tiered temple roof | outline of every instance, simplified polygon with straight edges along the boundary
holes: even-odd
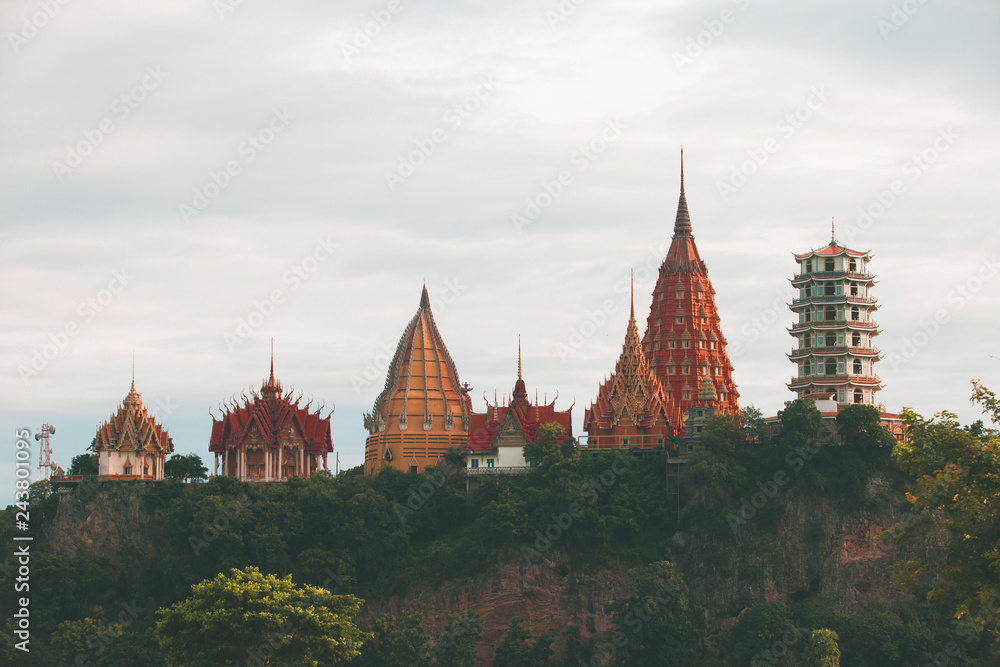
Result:
[[[555,406],[555,399],[550,403],[539,403],[536,395],[534,404],[529,400],[522,374],[522,367],[519,348],[518,373],[509,405],[490,404],[487,399],[487,413],[477,413],[472,415],[467,447],[470,452],[492,450],[502,443],[507,432],[514,431],[519,444],[534,443],[537,437],[538,426],[549,423],[555,423],[562,427],[563,433],[561,440],[572,436],[572,406],[564,411],[556,411]]]
[[[209,448],[211,452],[221,454],[230,449],[243,447],[250,444],[261,444],[272,449],[278,449],[294,439],[308,451],[328,453],[333,451],[330,414],[322,418],[322,406],[314,412],[310,411],[312,399],[300,407],[301,395],[293,398],[294,390],[285,391],[275,377],[272,354],[270,376],[262,384],[259,392],[251,390],[249,398],[244,391],[242,405],[232,401],[219,419],[214,419]]]
[[[726,344],[715,302],[715,291],[709,278],[707,268],[698,251],[693,234],[684,185],[683,155],[682,151],[680,194],[671,245],[660,268],[642,344],[650,365],[665,391],[671,420],[679,426],[686,417],[688,408],[704,404],[700,398],[706,379],[712,384],[717,400],[716,406],[721,413],[737,413],[739,394],[732,376],[733,367],[726,351]]]
[[[646,448],[654,448],[661,445],[669,445],[674,432],[666,395],[646,359],[638,333],[633,302],[624,344],[614,372],[611,377],[600,385],[596,401],[584,413],[584,428],[588,434],[588,446],[592,448],[601,447],[636,446]]]
[[[419,308],[404,331],[388,370],[385,388],[376,399],[371,412],[364,415],[364,423],[369,432],[365,452],[365,471],[375,473],[381,465],[387,464],[405,471],[418,470],[441,463],[449,448],[465,449],[472,411],[468,385],[462,385],[455,365],[436,326],[426,286],[422,290]]]
[[[148,412],[143,403],[140,395],[136,390],[133,376],[131,388],[118,410],[110,419],[99,427],[92,448],[94,452],[109,451],[152,451],[169,454],[170,448],[168,433]]]

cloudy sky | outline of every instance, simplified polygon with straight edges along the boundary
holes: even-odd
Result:
[[[115,0],[4,0],[0,10],[0,276],[3,324],[0,423],[13,451],[15,428],[55,423],[54,459],[66,468],[129,390],[133,350],[137,389],[170,431],[178,452],[208,455],[209,409],[265,377],[272,336],[278,378],[335,408],[332,432],[343,468],[363,462],[363,416],[384,384],[387,362],[427,283],[440,331],[474,397],[509,392],[516,376],[517,335],[522,335],[527,386],[574,408],[575,428],[620,351],[627,321],[627,277],[636,269],[636,311],[645,320],[656,268],[668,248],[678,193],[678,151],[685,147],[687,193],[697,243],[709,267],[743,403],[773,414],[788,400],[791,254],[827,244],[832,217],[844,244],[874,253],[884,402],[889,409],[952,410],[966,423],[980,416],[968,400],[973,377],[999,389],[997,159],[1000,136],[1000,6],[990,0],[641,2],[625,0],[281,2],[202,0],[138,3]],[[0,464],[0,495],[11,497],[15,466],[9,452]]]

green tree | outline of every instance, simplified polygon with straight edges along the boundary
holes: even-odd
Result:
[[[164,478],[187,481],[200,480],[207,479],[208,471],[199,455],[195,454],[184,455],[174,454],[164,463]]]
[[[788,403],[785,409],[779,412],[780,430],[776,437],[777,444],[787,448],[793,448],[805,445],[812,439],[816,438],[820,430],[822,422],[822,415],[816,407],[813,399],[801,398]]]
[[[738,415],[717,414],[704,425],[699,443],[706,450],[715,454],[731,454],[745,449],[747,444],[747,433]]]
[[[351,595],[334,595],[324,589],[311,586],[296,587],[289,576],[282,578],[264,574],[252,567],[241,570],[234,569],[193,586],[191,596],[169,607],[157,611],[156,633],[169,665],[188,666],[204,660],[215,663],[244,662],[250,658],[270,667],[282,661],[310,664],[322,660],[335,664],[345,663],[360,654],[362,633],[353,622],[363,601]]]
[[[597,655],[607,658],[614,656],[615,664],[653,667],[666,664],[691,664],[699,635],[695,623],[696,616],[689,603],[687,586],[682,574],[675,571],[673,564],[668,561],[658,561],[635,569],[629,573],[629,581],[634,592],[628,599],[616,599],[605,606],[616,627],[615,639],[608,645],[598,647]]]
[[[563,437],[564,432],[562,427],[554,422],[541,425],[537,431],[535,442],[526,444],[524,448],[525,460],[534,461],[541,467],[547,469],[554,467],[560,467],[579,458],[579,451],[573,438]]]
[[[691,506],[711,510],[724,509],[737,494],[745,482],[746,470],[723,455],[719,455],[706,450],[695,450],[690,456],[685,471],[685,481],[691,490],[690,501]]]
[[[529,630],[523,626],[523,618],[514,616],[511,620],[507,634],[497,649],[493,665],[497,667],[545,667],[553,664],[554,653],[551,648],[552,638],[546,635],[534,640]]]
[[[789,609],[781,602],[758,603],[744,614],[730,633],[729,650],[734,659],[734,664],[750,664],[756,655],[767,659],[775,642],[781,641],[785,634],[794,629]]]
[[[909,548],[910,558],[902,560],[893,568],[896,579],[905,587],[913,588],[925,582],[933,585],[927,597],[936,600],[953,600],[957,605],[957,618],[971,622],[978,629],[988,631],[995,651],[1000,652],[1000,534],[1000,440],[987,430],[980,430],[981,436],[976,438],[971,429],[961,428],[954,413],[942,412],[929,421],[911,410],[903,410],[907,436],[904,442],[897,443],[894,454],[900,467],[918,478],[913,493],[906,493],[911,506],[909,515],[881,535],[898,547]],[[1000,402],[992,391],[975,381],[972,400],[981,406],[994,422],[1000,422]],[[926,549],[928,542],[939,546],[933,549]]]
[[[870,460],[878,456],[879,452],[886,456],[891,454],[896,441],[889,429],[882,424],[880,410],[873,405],[859,404],[852,404],[840,410],[837,415],[836,420],[838,431],[843,438],[846,446],[851,447],[862,453],[864,458]]]
[[[74,475],[96,476],[99,472],[99,464],[98,460],[99,456],[97,453],[85,453],[76,456],[72,459],[69,474]]]
[[[459,615],[449,614],[444,629],[435,635],[433,648],[429,652],[438,667],[475,667],[477,658],[476,647],[482,633],[482,623],[479,614],[473,611]]]
[[[805,641],[801,655],[803,667],[839,667],[840,661],[840,650],[838,644],[839,637],[835,631],[824,628],[814,630]]]
[[[427,666],[432,663],[426,658],[428,651],[428,635],[422,623],[422,613],[410,608],[397,623],[393,614],[386,614],[376,617],[372,624],[372,639],[364,645],[359,663],[362,667],[407,667],[411,665]]]

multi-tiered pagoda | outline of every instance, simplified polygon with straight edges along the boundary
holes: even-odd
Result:
[[[588,448],[631,448],[653,449],[671,446],[675,428],[671,420],[667,396],[646,359],[640,339],[635,318],[633,301],[624,344],[613,375],[600,385],[596,401],[584,412],[584,428],[588,434]]]
[[[467,443],[472,409],[467,387],[461,384],[456,367],[435,324],[427,291],[424,286],[418,310],[405,329],[388,370],[385,388],[376,399],[371,413],[364,415],[364,423],[369,432],[365,446],[365,473],[375,473],[385,464],[404,471],[422,472],[428,467],[442,464],[449,449],[464,450]]]
[[[797,343],[789,357],[797,366],[797,374],[787,386],[800,397],[833,397],[839,404],[852,403],[875,404],[874,394],[883,387],[873,365],[881,358],[873,340],[879,332],[873,316],[878,307],[877,302],[870,292],[876,281],[868,269],[871,253],[852,250],[838,244],[832,234],[830,244],[820,249],[794,256],[800,268],[790,283],[800,292],[790,306],[798,319],[789,330]]]
[[[213,419],[209,451],[215,454],[215,473],[248,481],[283,481],[294,476],[308,476],[327,468],[327,457],[333,450],[330,416],[322,417],[322,408],[310,411],[311,400],[303,406],[298,405],[302,397],[293,398],[293,390],[285,391],[275,377],[272,349],[270,376],[263,382],[259,392],[252,390],[241,405],[233,401],[218,420]]]
[[[732,376],[733,367],[726,352],[726,343],[715,302],[715,291],[709,278],[707,268],[696,246],[686,199],[682,150],[681,156],[680,193],[671,245],[660,268],[642,345],[649,363],[665,392],[671,420],[679,426],[688,418],[690,408],[704,405],[700,397],[707,380],[714,390],[716,410],[720,413],[737,413],[739,394]]]
[[[129,479],[162,480],[166,456],[173,450],[167,431],[148,413],[136,388],[133,371],[131,388],[115,415],[99,427],[91,448],[98,456],[98,476],[109,479]]]

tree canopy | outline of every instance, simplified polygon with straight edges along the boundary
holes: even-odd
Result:
[[[182,455],[178,454],[174,454],[164,463],[164,477],[170,479],[174,479],[187,481],[207,479],[208,470],[203,464],[201,457],[196,454]]]
[[[193,586],[191,597],[157,612],[156,634],[169,664],[186,667],[201,661],[226,664],[254,659],[265,665],[275,665],[278,661],[311,664],[320,659],[335,664],[346,663],[360,654],[364,634],[353,622],[363,601],[352,595],[335,595],[325,589],[307,585],[295,587],[290,575],[283,578],[262,574],[255,566],[242,570],[234,569]]]

